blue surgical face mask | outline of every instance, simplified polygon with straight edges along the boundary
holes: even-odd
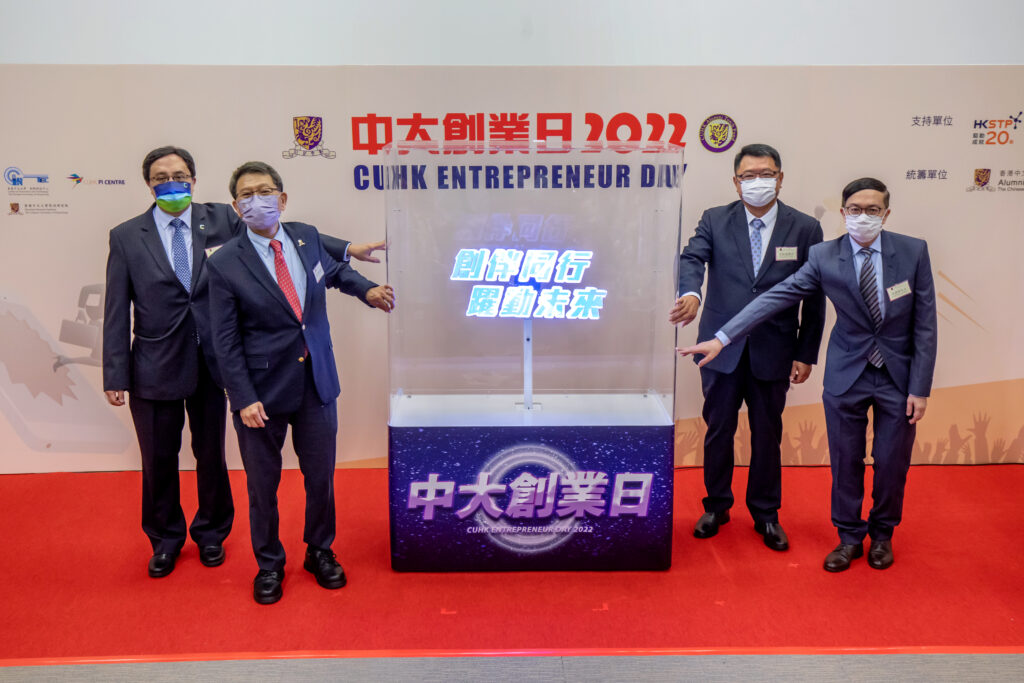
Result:
[[[255,194],[250,197],[236,201],[243,221],[253,230],[266,230],[279,223],[280,213],[279,202],[280,194],[275,194],[264,196]]]
[[[190,205],[192,197],[191,192],[191,184],[187,182],[181,182],[169,181],[154,186],[153,189],[158,207],[164,211],[171,214],[179,213],[185,209]]]

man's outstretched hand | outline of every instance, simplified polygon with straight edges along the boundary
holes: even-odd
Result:
[[[718,355],[724,346],[717,338],[715,338],[690,347],[678,348],[675,350],[682,356],[701,355],[705,356],[698,363],[698,367],[703,367]]]

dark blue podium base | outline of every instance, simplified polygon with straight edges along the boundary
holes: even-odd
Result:
[[[671,563],[673,479],[673,426],[484,427],[389,427],[389,480],[392,568],[402,571],[635,570],[665,570]]]

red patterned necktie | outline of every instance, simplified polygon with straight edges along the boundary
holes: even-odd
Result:
[[[297,318],[301,323],[302,317],[302,311],[298,296],[284,258],[280,241],[274,239],[269,242],[274,252],[274,262],[277,281],[281,289]]]

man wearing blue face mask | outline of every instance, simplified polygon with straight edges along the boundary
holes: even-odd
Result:
[[[213,567],[224,562],[223,542],[233,523],[233,508],[224,451],[226,413],[223,383],[214,355],[209,320],[207,257],[245,227],[228,204],[201,204],[191,202],[196,182],[195,162],[188,150],[168,145],[153,150],[143,159],[142,174],[156,203],[144,212],[111,230],[106,280],[103,352],[103,383],[109,404],[121,407],[128,400],[140,447],[143,483],[141,523],[154,551],[147,570],[154,579],[171,574],[188,532],[198,546],[201,563]],[[180,501],[178,461],[186,413],[188,417],[197,474],[198,509],[188,529]],[[371,253],[383,243],[356,245],[325,237],[325,247],[337,258],[353,257],[376,261]]]
[[[813,248],[806,264],[722,325],[712,339],[679,352],[705,356],[698,365],[705,366],[764,321],[811,294],[823,292],[834,304],[837,319],[829,340],[823,394],[832,476],[831,510],[841,543],[825,557],[824,570],[842,572],[864,554],[863,541],[869,535],[868,565],[875,569],[887,569],[894,561],[891,538],[902,517],[904,491],[918,422],[924,417],[933,377],[937,346],[937,320],[934,285],[927,245],[923,240],[881,229],[889,216],[890,193],[880,180],[862,177],[848,184],[842,192],[843,212],[848,234]],[[862,519],[868,410],[873,418],[873,505],[866,521]]]
[[[281,451],[289,428],[303,478],[306,499],[303,541],[308,545],[303,565],[325,589],[343,588],[347,579],[331,548],[335,535],[335,508],[333,484],[336,454],[337,418],[336,399],[340,391],[326,310],[326,288],[334,287],[388,313],[394,305],[394,294],[389,285],[378,286],[327,253],[317,230],[309,224],[279,221],[288,201],[280,174],[264,162],[247,162],[234,171],[229,185],[235,207],[248,228],[211,257],[209,266],[213,342],[226,384],[247,481],[252,543],[259,570],[253,584],[253,598],[259,604],[272,604],[282,597],[286,550],[280,540],[277,494],[282,464]]]
[[[734,441],[741,404],[747,404],[751,443],[746,502],[757,532],[769,548],[780,551],[788,550],[789,540],[780,522],[782,414],[790,384],[805,382],[816,359],[824,325],[824,296],[815,292],[800,304],[798,300],[774,319],[756,327],[700,372],[704,399],[703,415],[707,428],[704,444],[705,511],[694,527],[695,538],[712,538],[728,520],[734,499],[731,488],[734,463]],[[753,144],[743,147],[735,157],[733,183],[740,200],[705,211],[692,238],[680,256],[678,299],[670,314],[670,323],[685,325],[692,321],[701,305],[700,291],[707,269],[707,289],[698,331],[698,341],[708,340],[721,325],[759,295],[794,272],[806,261],[810,247],[822,241],[820,222],[777,200],[783,178],[780,154],[767,144]]]

